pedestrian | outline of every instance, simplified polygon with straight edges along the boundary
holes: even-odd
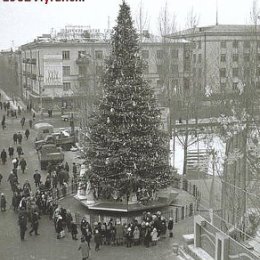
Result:
[[[173,218],[170,217],[169,220],[168,225],[169,237],[172,238],[173,236]]]
[[[140,243],[140,231],[138,227],[139,226],[135,226],[133,233],[133,239],[134,245],[139,245]]]
[[[72,169],[73,177],[76,181],[77,177],[77,167],[74,161],[73,164]]]
[[[57,235],[57,239],[59,239],[65,236],[64,233],[63,224],[63,220],[61,216],[60,215],[57,217],[56,224],[56,229]]]
[[[19,159],[22,154],[23,156],[23,151],[21,146],[19,145],[18,145],[16,150],[17,150],[18,157]]]
[[[68,162],[66,162],[64,167],[65,171],[69,172],[69,166]]]
[[[33,113],[33,121],[34,121],[36,117],[35,113]]]
[[[85,259],[89,258],[89,251],[90,249],[83,236],[81,239],[81,243],[78,249],[79,250],[81,251],[82,256],[82,260],[87,260]]]
[[[15,132],[13,135],[13,140],[14,144],[17,144],[18,136],[17,132],[16,134]]]
[[[10,158],[13,158],[14,152],[14,148],[10,145],[8,149],[8,153]]]
[[[5,116],[4,114],[1,122],[2,128],[4,130],[6,126],[5,123]]]
[[[36,188],[37,187],[39,187],[41,179],[41,175],[38,170],[35,170],[35,172],[33,176]]]
[[[126,245],[127,247],[131,247],[132,243],[133,234],[130,226],[127,230],[127,232],[125,236],[126,238]]]
[[[20,122],[23,129],[25,122],[25,117],[22,117],[21,121]]]
[[[1,173],[0,174],[0,185],[2,180],[3,177]]]
[[[20,237],[22,241],[25,239],[25,233],[27,229],[27,213],[24,207],[21,207],[18,217],[18,224],[20,228]]]
[[[77,224],[73,221],[71,223],[71,231],[72,239],[74,240],[78,240],[77,237],[78,232],[77,228]]]
[[[18,144],[20,144],[20,146],[22,142],[22,138],[23,138],[21,133],[19,131],[17,135]]]
[[[30,133],[29,129],[26,129],[25,134],[27,140],[28,140]]]
[[[1,197],[0,201],[1,207],[1,212],[6,211],[6,205],[7,203],[4,193],[1,193]]]
[[[27,164],[26,160],[23,158],[19,161],[21,162],[19,163],[23,174],[24,174]]]
[[[38,231],[39,223],[40,216],[36,209],[34,209],[32,214],[31,221],[31,226],[32,228],[29,233],[31,236],[33,231],[34,233],[35,231],[35,235],[39,235]]]
[[[7,154],[5,150],[6,149],[3,149],[0,156],[2,161],[2,164],[5,165],[7,158]]]
[[[95,247],[95,251],[99,251],[100,249],[100,245],[102,241],[102,239],[100,231],[97,229],[95,231],[94,237]]]
[[[12,160],[14,170],[15,169],[17,169],[19,164],[19,159],[17,157]]]
[[[152,244],[153,246],[157,244],[158,237],[158,233],[156,228],[153,228],[152,232],[151,233],[151,238]]]
[[[29,120],[29,124],[30,130],[32,127],[33,122],[32,119]]]

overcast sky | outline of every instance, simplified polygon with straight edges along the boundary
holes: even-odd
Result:
[[[42,2],[33,2],[36,0],[31,0],[31,2],[18,2],[18,0],[13,0],[16,2],[4,2],[4,0],[0,0],[0,50],[10,48],[12,44],[16,47],[20,45],[31,41],[35,38],[43,33],[49,33],[51,28],[58,30],[62,28],[66,25],[89,25],[94,29],[104,29],[108,27],[108,17],[110,17],[110,27],[114,26],[120,4],[123,0],[84,0],[84,2],[49,2],[47,5]],[[200,19],[199,26],[215,24],[216,0],[168,0],[168,11],[171,16],[174,12],[177,18],[178,28],[184,28],[188,11],[193,7],[195,13],[199,15]],[[242,24],[250,22],[250,12],[253,0],[218,0],[219,14],[219,24]],[[146,13],[149,21],[149,30],[154,33],[158,33],[158,19],[160,11],[165,4],[165,1],[155,0],[125,0],[130,5],[133,19],[136,18],[141,1],[142,3],[144,12]]]

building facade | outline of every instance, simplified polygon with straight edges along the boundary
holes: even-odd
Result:
[[[240,84],[248,85],[253,83],[257,89],[260,90],[260,82],[259,78],[260,74],[260,27],[252,25],[213,25],[215,26],[198,27],[178,32],[174,34],[167,36],[171,39],[176,40],[185,39],[191,43],[192,54],[192,66],[191,70],[192,74],[191,88],[193,93],[198,92],[203,95],[209,90],[213,93],[229,93],[233,91],[236,91]]]
[[[42,105],[43,109],[63,110],[70,109],[73,107],[88,110],[93,102],[100,93],[100,82],[101,76],[104,70],[105,60],[108,56],[110,52],[109,40],[103,38],[101,39],[91,38],[89,34],[87,38],[74,39],[64,40],[61,36],[54,38],[50,35],[45,37],[40,37],[36,40],[20,47],[19,51],[21,64],[18,67],[22,76],[20,87],[25,101],[38,111]],[[183,91],[183,87],[189,79],[190,57],[187,53],[189,44],[185,42],[166,43],[160,42],[154,42],[146,37],[141,44],[141,54],[147,65],[144,71],[144,76],[154,89],[157,97],[161,106],[169,106],[169,95],[176,96],[181,96]]]

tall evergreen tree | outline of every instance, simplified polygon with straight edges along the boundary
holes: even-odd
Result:
[[[136,192],[138,188],[146,188],[150,197],[153,189],[154,190],[167,186],[170,181],[169,154],[167,136],[161,129],[161,118],[160,111],[157,106],[153,91],[148,84],[143,78],[142,74],[144,66],[139,54],[138,37],[135,29],[134,29],[129,7],[124,1],[122,2],[117,20],[117,24],[114,28],[111,41],[112,47],[112,51],[110,56],[106,63],[106,69],[103,78],[103,97],[96,112],[89,118],[88,139],[86,146],[87,163],[89,164],[89,169],[88,173],[92,187],[98,191],[98,196],[102,198],[112,198],[117,199],[132,192]]]

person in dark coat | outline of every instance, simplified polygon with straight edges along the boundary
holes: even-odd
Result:
[[[21,145],[23,136],[22,135],[19,131],[17,135],[18,144]]]
[[[18,145],[16,150],[17,150],[18,157],[20,158],[20,157],[23,153],[22,147],[19,145]]]
[[[4,165],[6,162],[7,158],[7,154],[5,150],[6,149],[3,149],[0,156],[1,156],[2,164]]]
[[[19,159],[17,157],[12,160],[14,170],[15,169],[17,169],[19,164]]]
[[[78,240],[77,237],[78,232],[76,223],[73,221],[71,223],[71,231],[72,239],[74,240]]]
[[[28,140],[30,133],[29,129],[26,129],[25,134],[27,140]]]
[[[0,185],[2,180],[3,177],[1,173],[0,174]]]
[[[34,231],[35,233],[35,235],[39,235],[38,231],[39,223],[40,216],[36,209],[35,208],[32,214],[31,220],[31,224],[32,228],[29,233],[31,236]]]
[[[6,211],[6,205],[7,203],[4,193],[1,193],[1,197],[0,201],[1,207],[1,212]]]
[[[56,225],[57,239],[60,239],[61,238],[60,234],[62,230],[63,232],[63,221],[62,216],[59,215],[56,221]]]
[[[173,237],[173,220],[170,216],[169,220],[168,225],[169,236],[170,238]]]
[[[94,237],[95,247],[95,251],[99,251],[100,249],[100,245],[102,241],[102,239],[100,231],[96,229],[95,232]]]
[[[23,129],[25,122],[25,117],[22,117],[21,121],[20,122]]]
[[[127,247],[131,247],[132,246],[132,242],[133,234],[130,226],[127,230],[127,233],[125,234],[126,240],[126,245]]]
[[[26,169],[27,163],[25,159],[23,157],[20,161],[20,165],[23,175],[25,170]]]
[[[25,233],[27,229],[27,212],[26,212],[24,207],[22,207],[19,213],[18,218],[18,224],[20,228],[20,236],[21,240],[24,240],[25,236]]]
[[[14,144],[17,144],[18,136],[17,132],[16,134],[15,132],[13,135],[13,140]]]
[[[14,154],[14,148],[11,146],[9,146],[8,151],[9,157],[12,158]]]
[[[35,170],[35,172],[33,176],[36,188],[37,187],[39,187],[41,179],[41,175],[38,170]]]
[[[29,120],[29,124],[30,130],[32,127],[33,122],[32,119]]]

